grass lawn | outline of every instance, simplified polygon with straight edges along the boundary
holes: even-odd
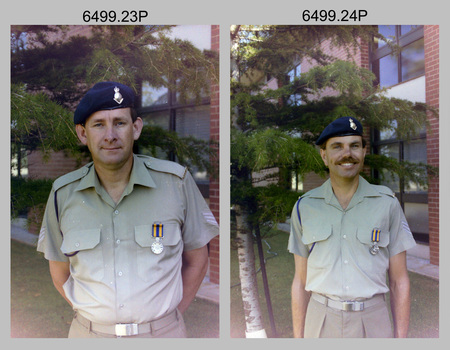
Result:
[[[72,321],[73,311],[67,303],[59,294],[54,287],[49,272],[48,263],[41,254],[37,253],[35,248],[11,240],[11,338],[66,338]],[[217,338],[219,334],[219,305],[204,300],[196,299],[191,305],[184,315],[188,336],[194,338]]]
[[[263,242],[264,256],[267,260],[266,267],[276,330],[279,338],[287,338],[292,337],[292,327],[290,291],[294,270],[294,263],[292,255],[287,251],[288,233],[272,230],[270,235],[263,237],[271,247],[270,251],[276,253],[277,257],[266,252],[270,248]],[[439,281],[414,273],[409,273],[411,285],[411,316],[408,337],[415,338],[439,338]],[[231,321],[230,330],[232,338],[245,337],[245,322],[239,282],[239,269],[236,250],[231,248],[230,266],[231,300]],[[263,321],[268,337],[273,336],[269,321],[261,274],[258,273],[258,287],[260,298],[260,303],[263,315]],[[259,260],[255,244],[255,258],[259,268]]]

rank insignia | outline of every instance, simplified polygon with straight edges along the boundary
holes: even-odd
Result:
[[[373,255],[374,255],[378,254],[379,250],[378,241],[379,243],[380,238],[381,230],[377,228],[374,228],[372,231],[372,238],[371,236],[372,243],[372,247],[369,248],[370,253]]]
[[[161,241],[162,241],[164,234],[164,228],[162,223],[154,223],[152,227],[152,236],[155,240],[156,241],[152,243],[151,248],[152,252],[155,254],[160,254],[164,251],[164,247]]]
[[[116,86],[114,89],[114,96],[113,100],[119,104],[121,104],[123,100],[123,98],[120,92],[119,93],[120,89]]]

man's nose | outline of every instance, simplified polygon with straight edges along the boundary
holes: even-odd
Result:
[[[105,141],[110,142],[112,142],[116,140],[117,138],[116,132],[114,126],[112,125],[107,125],[105,131]]]

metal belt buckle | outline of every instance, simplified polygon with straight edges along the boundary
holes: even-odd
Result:
[[[346,301],[344,302],[343,303],[343,310],[346,311],[362,311],[364,308],[364,302],[360,302],[356,301],[352,302],[350,301]]]
[[[134,323],[130,324],[116,324],[115,327],[115,332],[116,336],[129,336],[136,335],[139,333],[138,330],[138,324]]]

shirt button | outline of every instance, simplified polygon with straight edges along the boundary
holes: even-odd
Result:
[[[120,239],[117,239],[116,242],[118,244],[120,244],[121,240],[120,242]]]
[[[344,234],[343,237],[345,239],[348,237]]]
[[[344,264],[348,264],[348,260],[344,260]]]
[[[121,303],[119,306],[120,309],[123,309],[124,307],[123,303],[122,305]]]
[[[80,245],[80,243],[76,242],[75,244],[75,248],[76,246],[78,248]]]
[[[116,209],[114,212],[115,215],[118,215],[119,213],[118,209],[117,211]]]
[[[118,274],[119,277],[123,275],[123,272],[121,271],[119,271]]]

